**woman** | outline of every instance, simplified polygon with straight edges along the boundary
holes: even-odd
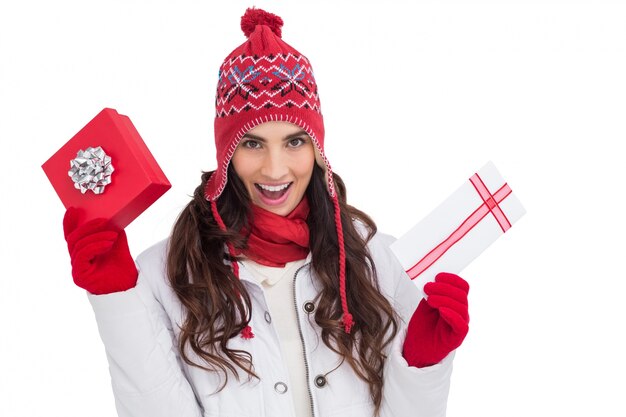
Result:
[[[388,248],[389,238],[377,232],[374,223],[366,214],[346,204],[344,183],[331,169],[324,152],[324,128],[317,88],[309,60],[281,39],[281,18],[258,9],[248,9],[242,19],[242,28],[248,39],[226,58],[220,69],[216,99],[215,135],[218,165],[216,171],[204,174],[192,200],[178,218],[170,238],[145,251],[134,264],[129,252],[125,234],[101,219],[78,226],[80,213],[72,208],[65,214],[64,227],[76,283],[88,291],[108,357],[119,416],[445,416],[453,351],[460,345],[468,330],[467,283],[456,275],[443,273],[423,288],[428,297],[423,299]]]

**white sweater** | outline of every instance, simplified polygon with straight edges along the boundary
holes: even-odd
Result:
[[[297,261],[289,262],[283,267],[268,267],[249,260],[244,260],[243,264],[263,287],[272,322],[280,340],[282,355],[289,373],[288,389],[293,400],[297,417],[312,417],[310,400],[307,385],[305,362],[302,343],[299,331],[293,289],[293,282],[296,270],[305,263],[305,259]]]

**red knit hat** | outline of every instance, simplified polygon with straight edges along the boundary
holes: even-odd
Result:
[[[316,149],[316,157],[318,164],[326,171],[329,191],[332,197],[334,193],[330,166],[324,155],[324,126],[317,86],[309,60],[303,55],[281,39],[282,18],[259,9],[249,8],[241,19],[241,28],[248,39],[227,56],[220,68],[215,104],[216,114],[214,125],[217,163],[217,170],[209,180],[205,191],[207,198],[212,201],[218,198],[227,183],[227,170],[231,157],[244,134],[259,124],[271,121],[286,121],[299,126],[311,137]]]
[[[345,284],[345,254],[339,205],[332,178],[332,171],[324,152],[324,126],[317,86],[309,59],[281,39],[282,18],[260,9],[248,8],[241,19],[241,28],[248,39],[228,55],[220,67],[215,104],[216,112],[214,124],[217,168],[208,180],[205,190],[205,198],[210,201],[213,214],[221,229],[227,229],[217,210],[216,202],[226,186],[228,166],[235,151],[244,134],[259,124],[271,121],[285,121],[299,126],[311,137],[316,153],[317,164],[325,171],[328,191],[335,208],[335,220],[339,243],[340,289],[345,330],[348,334],[353,323],[347,306]],[[252,337],[251,329],[245,328],[244,337]],[[233,271],[238,275],[237,263],[233,263]],[[234,256],[234,248],[229,244],[229,253]]]

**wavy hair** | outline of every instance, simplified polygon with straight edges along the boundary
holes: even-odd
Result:
[[[222,390],[227,383],[229,370],[239,381],[238,367],[247,373],[249,378],[257,378],[250,353],[244,350],[230,349],[227,344],[228,340],[238,335],[250,321],[251,299],[244,286],[234,274],[230,265],[224,259],[232,260],[224,249],[227,241],[239,249],[246,248],[246,238],[238,232],[248,224],[250,200],[244,185],[230,166],[227,186],[217,202],[219,213],[227,227],[227,232],[221,231],[211,212],[210,204],[204,197],[205,184],[213,172],[203,172],[201,184],[196,188],[192,201],[184,208],[173,227],[167,257],[167,274],[171,285],[186,310],[178,343],[183,360],[189,365],[224,373],[224,379],[218,390]],[[342,313],[339,292],[339,256],[333,203],[328,194],[323,170],[315,163],[313,175],[306,191],[310,206],[310,212],[307,220],[310,231],[309,247],[312,254],[312,267],[321,289],[315,300],[317,307],[314,316],[315,323],[321,328],[322,339],[326,346],[341,356],[353,369],[358,377],[368,384],[372,401],[378,414],[382,401],[385,349],[398,332],[398,318],[391,304],[380,292],[375,265],[366,245],[377,230],[375,223],[368,215],[346,203],[346,188],[340,177],[332,173],[340,205],[346,257],[346,285],[347,299],[354,322],[351,333],[346,335],[341,321]],[[352,220],[358,220],[365,226],[367,233],[364,237],[357,230]],[[188,348],[203,362],[197,364],[189,357]]]

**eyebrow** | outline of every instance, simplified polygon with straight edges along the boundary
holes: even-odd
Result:
[[[287,141],[291,139],[303,136],[303,135],[308,136],[307,132],[304,130],[300,130],[299,132],[293,133],[288,135],[284,137],[283,141]],[[266,139],[262,137],[249,133],[243,134],[243,138],[249,138],[260,141],[261,142],[266,142]]]

